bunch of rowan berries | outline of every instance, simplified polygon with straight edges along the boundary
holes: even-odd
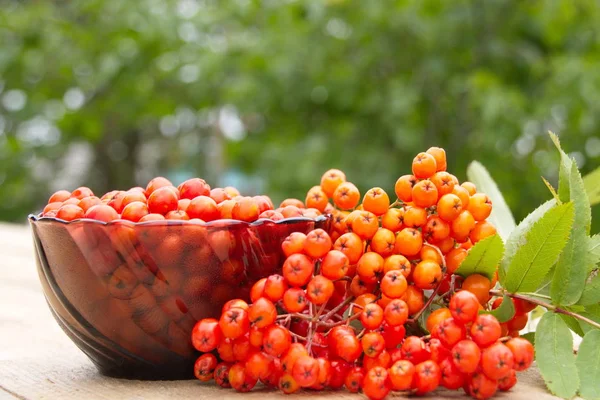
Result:
[[[230,219],[253,222],[259,219],[281,220],[285,218],[300,217],[315,218],[325,212],[324,208],[318,209],[304,206],[302,202],[291,199],[283,202],[276,210],[269,196],[264,195],[252,196],[241,196],[239,191],[234,187],[212,188],[203,179],[197,178],[188,179],[176,187],[165,177],[156,177],[149,182],[146,188],[136,187],[126,190],[113,190],[97,198],[88,187],[80,187],[71,192],[64,190],[57,191],[49,199],[41,214],[44,217],[51,217],[69,221],[84,218],[107,222],[117,220],[125,220],[133,223],[160,220],[174,220],[198,222],[207,222],[222,219]]]
[[[333,215],[329,233],[319,228],[306,234],[292,232],[281,245],[285,258],[281,272],[255,282],[250,293],[250,303],[237,299],[224,305],[220,319],[205,319],[198,322],[192,333],[193,345],[202,353],[193,370],[200,381],[215,379],[220,386],[248,392],[259,382],[291,394],[301,389],[345,388],[354,393],[361,391],[370,399],[383,399],[391,390],[422,395],[441,387],[452,389],[464,388],[466,393],[477,399],[489,398],[498,390],[509,390],[516,382],[516,372],[528,368],[533,360],[533,347],[524,339],[516,337],[526,322],[532,304],[515,300],[516,316],[504,325],[486,311],[498,307],[502,299],[491,300],[489,293],[497,281],[478,274],[463,278],[454,274],[475,243],[497,232],[487,219],[493,209],[490,199],[469,182],[459,183],[458,179],[446,171],[446,155],[442,148],[430,148],[427,152],[418,154],[412,162],[412,175],[401,176],[395,184],[396,202],[381,188],[372,188],[361,198],[359,191],[340,170],[326,171],[318,185],[308,191],[305,202],[288,198],[289,204],[300,204]]]

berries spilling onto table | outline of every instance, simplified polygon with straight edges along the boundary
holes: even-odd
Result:
[[[258,280],[251,289],[249,302],[239,299],[228,301],[218,319],[204,319],[195,324],[191,343],[202,353],[194,367],[195,376],[204,382],[213,379],[221,386],[247,392],[259,383],[291,394],[303,388],[316,390],[345,388],[354,393],[361,391],[371,399],[384,399],[391,391],[421,395],[442,387],[454,390],[461,388],[476,399],[491,398],[498,390],[509,391],[517,382],[516,372],[526,370],[533,362],[533,346],[518,335],[534,305],[520,300],[513,300],[517,314],[509,321],[501,324],[489,311],[499,308],[502,298],[492,299],[488,293],[497,282],[477,273],[464,278],[454,274],[474,244],[496,233],[495,227],[487,220],[492,210],[491,200],[470,182],[459,183],[458,179],[446,171],[446,156],[443,149],[433,148],[414,157],[411,175],[400,176],[395,185],[396,202],[381,188],[372,188],[361,198],[359,191],[340,170],[330,170],[323,175],[320,185],[308,190],[305,206],[333,215],[330,232],[318,228],[307,234],[293,233],[281,244],[285,259],[280,273]],[[300,200],[288,200],[281,207],[302,206]]]

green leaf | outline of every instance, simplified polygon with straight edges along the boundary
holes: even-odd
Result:
[[[586,175],[583,179],[585,188],[589,198],[590,204],[593,205],[600,203],[600,166],[593,171]]]
[[[504,287],[511,292],[532,292],[536,291],[561,252],[568,240],[569,234],[573,221],[573,202],[556,206],[545,213],[520,240],[520,246],[511,260],[505,278]]]
[[[549,390],[554,394],[560,397],[567,399],[574,397],[579,387],[579,379],[575,363],[575,358],[573,352],[573,338],[571,333],[564,321],[556,313],[548,312],[541,319],[537,327],[535,335],[535,357],[540,371]]]
[[[586,278],[589,270],[590,259],[588,250],[589,246],[588,239],[589,228],[591,224],[591,211],[588,199],[584,189],[582,179],[575,162],[572,162],[569,180],[570,199],[574,204],[574,219],[569,240],[558,260],[550,291],[551,298],[555,304],[564,305],[575,304],[580,298],[584,290]]]
[[[600,302],[600,275],[597,271],[593,271],[588,278],[584,289],[581,297],[577,303],[585,306],[586,305],[592,305]]]
[[[516,225],[513,215],[497,185],[485,167],[477,161],[473,161],[467,168],[467,173],[468,179],[476,185],[479,191],[486,193],[491,200],[493,205],[492,213],[488,219],[496,227],[497,231],[502,239],[506,240],[510,234],[515,229]]]
[[[574,318],[568,315],[564,314],[559,314],[560,316],[570,329],[578,335],[582,337],[584,334],[584,332],[581,327],[578,321]]]
[[[531,228],[540,218],[544,216],[546,212],[556,205],[556,201],[553,199],[544,203],[537,208],[526,217],[521,222],[511,233],[505,245],[505,255],[500,265],[499,272],[499,279],[501,284],[504,284],[505,277],[511,262],[520,246],[524,243],[524,238]]]
[[[553,197],[557,202],[559,204],[563,203],[562,202],[560,199],[558,194],[555,189],[550,182],[548,182],[543,176],[542,179],[544,183],[547,187],[551,193]]]
[[[521,337],[527,340],[532,344],[535,345],[535,332],[527,332],[529,333],[522,334]]]
[[[469,251],[468,255],[464,259],[455,273],[465,277],[474,274],[479,274],[487,276],[491,280],[501,260],[504,253],[504,245],[500,236],[496,234],[484,239],[475,244]]]
[[[571,169],[572,160],[568,156],[562,149],[560,143],[558,136],[552,132],[548,132],[552,140],[556,147],[559,151],[561,156],[561,161],[559,171],[559,182],[558,195],[562,202],[568,202],[570,197],[569,184],[569,177]]]
[[[514,305],[510,297],[504,294],[503,300],[499,307],[496,309],[488,311],[480,311],[480,314],[490,314],[495,316],[497,320],[501,323],[507,322],[512,319],[515,314],[515,310]]]
[[[591,269],[593,269],[596,264],[600,263],[600,234],[596,234],[588,239],[588,250],[590,257]]]
[[[576,364],[580,380],[579,394],[586,399],[600,399],[600,386],[599,382],[600,376],[600,330],[594,330],[587,333],[581,342],[576,360]]]
[[[600,323],[600,304],[596,304],[585,307],[583,311],[577,312],[582,316],[587,318],[595,322]],[[595,329],[593,326],[585,321],[579,320],[579,324],[583,333],[586,334],[591,330]]]

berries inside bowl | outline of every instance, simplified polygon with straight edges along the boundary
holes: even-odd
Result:
[[[195,355],[189,335],[196,321],[219,314],[224,303],[233,298],[247,298],[254,282],[277,271],[282,265],[282,242],[292,232],[308,232],[316,228],[328,228],[329,220],[325,209],[307,208],[298,200],[285,200],[277,210],[267,196],[243,197],[233,188],[210,188],[202,179],[191,179],[176,187],[164,178],[155,178],[144,188],[134,188],[127,191],[112,191],[98,198],[85,186],[71,192],[59,191],[50,197],[48,204],[40,214],[30,215],[41,282],[52,313],[70,338],[85,352],[104,374],[121,377],[149,379],[190,378]]]

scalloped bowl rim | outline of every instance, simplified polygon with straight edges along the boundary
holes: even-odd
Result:
[[[305,217],[293,217],[281,219],[276,221],[264,218],[251,222],[232,219],[220,219],[212,221],[199,223],[194,221],[182,220],[155,220],[135,223],[127,220],[120,219],[107,222],[86,218],[82,218],[69,221],[54,217],[44,217],[37,214],[29,214],[28,219],[33,222],[56,223],[64,225],[91,224],[110,226],[115,225],[148,226],[182,226],[189,225],[193,226],[214,227],[222,228],[230,226],[241,226],[254,227],[269,224],[279,225],[290,224],[305,222],[325,222],[331,218],[330,214],[321,215],[315,218]]]

